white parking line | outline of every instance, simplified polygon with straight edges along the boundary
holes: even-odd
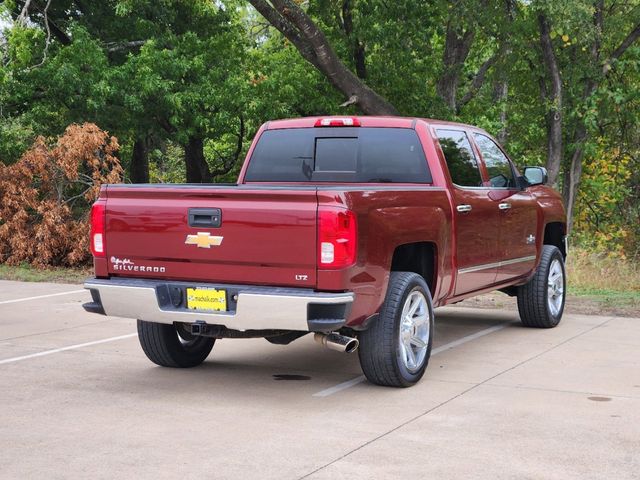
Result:
[[[80,290],[76,290],[58,293],[31,297],[22,298],[18,299],[4,301],[0,301],[0,305],[4,304],[8,304],[21,302],[33,300],[58,296],[79,293],[87,291],[82,289]]]
[[[505,328],[511,324],[511,322],[505,322],[469,335],[443,345],[432,350],[431,356],[433,356],[463,344]],[[313,394],[312,397],[326,397],[366,381],[366,376],[360,376],[328,388]]]
[[[432,350],[431,355],[436,355],[445,351],[474,340],[481,337],[503,329],[509,326],[512,322],[505,322],[469,335],[443,345]]]
[[[33,358],[49,355],[69,350],[95,345],[106,343],[129,338],[137,336],[137,333],[128,334],[85,343],[72,345],[56,349],[49,350],[27,355],[0,360],[0,365],[4,364],[11,363]]]
[[[346,389],[356,385],[365,381],[366,377],[363,375],[358,377],[357,377],[345,382],[338,384],[334,386],[313,394],[312,397],[326,397],[338,392]]]

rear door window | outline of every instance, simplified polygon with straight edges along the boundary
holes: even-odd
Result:
[[[459,186],[474,187],[481,187],[483,183],[477,160],[465,131],[445,129],[437,129],[436,133],[448,167],[451,178],[453,183]]]
[[[307,128],[268,130],[263,133],[255,147],[244,180],[251,182],[336,182],[369,183],[378,182],[401,183],[431,183],[432,179],[420,141],[415,131],[411,129],[356,127],[339,127],[335,128]]]

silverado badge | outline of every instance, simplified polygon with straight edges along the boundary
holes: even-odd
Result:
[[[222,242],[223,238],[222,236],[211,236],[209,232],[197,232],[197,235],[187,235],[186,239],[185,244],[190,245],[195,245],[200,248],[205,248],[209,249],[212,245],[215,246],[220,246]]]

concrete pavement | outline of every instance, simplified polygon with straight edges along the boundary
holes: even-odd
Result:
[[[448,308],[436,311],[435,353],[423,381],[411,389],[379,388],[361,380],[357,357],[321,349],[307,336],[285,347],[258,340],[220,340],[203,366],[186,370],[164,369],[149,362],[137,344],[134,321],[86,314],[79,305],[90,297],[77,286],[0,281],[0,478],[238,478],[247,479],[396,478],[409,475],[421,478],[640,478],[640,319],[573,315],[568,311],[559,327],[548,331],[522,328],[513,312]]]

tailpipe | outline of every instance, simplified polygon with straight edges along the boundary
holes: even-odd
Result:
[[[333,332],[328,334],[322,333],[315,333],[314,340],[320,344],[330,349],[345,353],[351,353],[356,351],[359,345],[358,339],[338,334],[338,333]]]

